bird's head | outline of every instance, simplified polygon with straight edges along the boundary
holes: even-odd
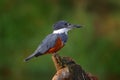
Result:
[[[59,21],[53,25],[53,29],[54,29],[53,33],[66,33],[70,30],[75,28],[79,28],[82,27],[82,26],[68,23],[69,22],[63,21]]]

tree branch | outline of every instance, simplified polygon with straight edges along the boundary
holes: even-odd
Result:
[[[52,80],[99,80],[97,78],[89,73],[87,73],[83,70],[81,66],[75,63],[75,62],[72,58],[68,57],[61,57],[57,54],[53,54],[55,55],[52,55],[52,59],[54,63],[55,67],[57,71],[55,75],[53,76]]]

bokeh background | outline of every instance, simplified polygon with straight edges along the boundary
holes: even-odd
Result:
[[[52,25],[56,22],[60,20],[65,20],[71,23],[84,25],[84,27],[80,29],[73,30],[69,32],[69,39],[66,46],[58,53],[62,56],[70,56],[88,72],[89,72],[95,75],[100,79],[98,80],[120,80],[120,0],[0,0],[0,80],[51,80],[52,76],[56,73],[55,68],[51,58],[51,55],[47,55],[37,58],[35,58],[26,63],[22,61],[29,55],[32,54],[44,37],[48,34],[52,32]]]

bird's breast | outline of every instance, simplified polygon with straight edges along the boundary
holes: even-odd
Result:
[[[54,46],[47,51],[47,53],[55,53],[59,50],[64,46],[64,44],[61,38],[59,36],[56,41]]]
[[[67,34],[66,33],[62,33],[57,35],[60,36],[60,37],[64,44],[67,42],[68,38]]]

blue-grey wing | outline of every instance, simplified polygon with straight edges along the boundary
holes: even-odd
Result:
[[[30,60],[32,57],[36,56],[36,57],[40,55],[42,55],[47,51],[54,46],[56,41],[58,37],[58,35],[56,34],[49,34],[42,42],[35,51],[32,55],[28,56],[25,60],[26,61]]]
[[[56,34],[51,34],[47,36],[42,42],[35,52],[36,53],[42,53],[40,54],[44,53],[54,46],[56,41],[58,37],[58,35]]]

